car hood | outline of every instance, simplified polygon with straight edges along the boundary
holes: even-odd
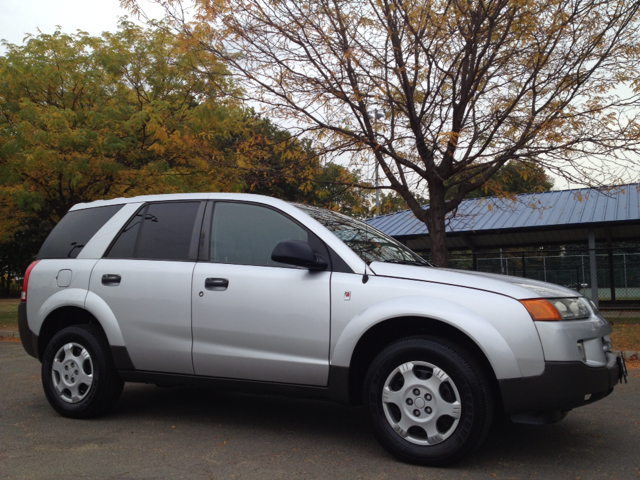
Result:
[[[407,265],[378,262],[372,262],[369,267],[376,275],[452,285],[488,291],[509,296],[516,299],[573,297],[582,296],[578,292],[561,286],[531,279],[472,271],[468,271],[422,266]]]

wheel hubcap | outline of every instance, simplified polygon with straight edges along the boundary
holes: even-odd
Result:
[[[386,419],[397,434],[409,442],[419,445],[434,445],[448,439],[457,428],[461,414],[461,406],[460,397],[455,384],[449,376],[437,366],[426,362],[415,361],[402,364],[391,372],[384,383],[382,394],[383,407]]]
[[[87,350],[82,346],[76,343],[68,343],[61,347],[55,355],[52,367],[52,379],[56,392],[63,401],[70,403],[77,403],[84,399],[89,392],[93,381],[93,367],[91,357]]]

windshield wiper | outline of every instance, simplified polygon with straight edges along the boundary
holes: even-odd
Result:
[[[428,262],[424,260],[421,261],[417,260],[405,260],[391,259],[389,260],[384,260],[383,263],[391,263],[408,265],[425,266],[430,266],[432,265]]]

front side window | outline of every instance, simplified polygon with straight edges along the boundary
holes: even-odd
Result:
[[[216,202],[214,209],[211,233],[210,258],[211,262],[244,265],[292,267],[271,260],[271,253],[277,244],[286,240],[299,240],[307,242],[309,236],[307,231],[289,218],[269,208],[250,204]]]
[[[56,226],[44,242],[37,256],[38,259],[69,258],[76,258],[82,249],[86,244],[97,232],[103,226],[121,209],[123,205],[108,206],[75,210],[67,213]]]
[[[134,258],[154,260],[171,260],[184,261],[189,260],[193,237],[194,229],[199,229],[201,225],[195,225],[202,202],[179,202],[153,203],[144,207],[129,221],[113,244],[106,256],[110,258]]]
[[[400,243],[365,223],[335,212],[301,204],[293,204],[323,225],[341,240],[363,260],[368,263],[376,261],[380,262],[425,265],[429,265],[429,263]]]

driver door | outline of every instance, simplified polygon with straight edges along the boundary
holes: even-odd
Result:
[[[216,202],[207,229],[206,261],[199,261],[194,270],[192,288],[193,361],[195,374],[226,378],[308,385],[326,386],[328,382],[330,329],[330,271],[312,271],[271,261],[271,252],[278,243],[285,240],[300,240],[309,242],[316,252],[327,255],[322,249],[326,248],[315,235],[281,212],[263,205],[238,202]]]

